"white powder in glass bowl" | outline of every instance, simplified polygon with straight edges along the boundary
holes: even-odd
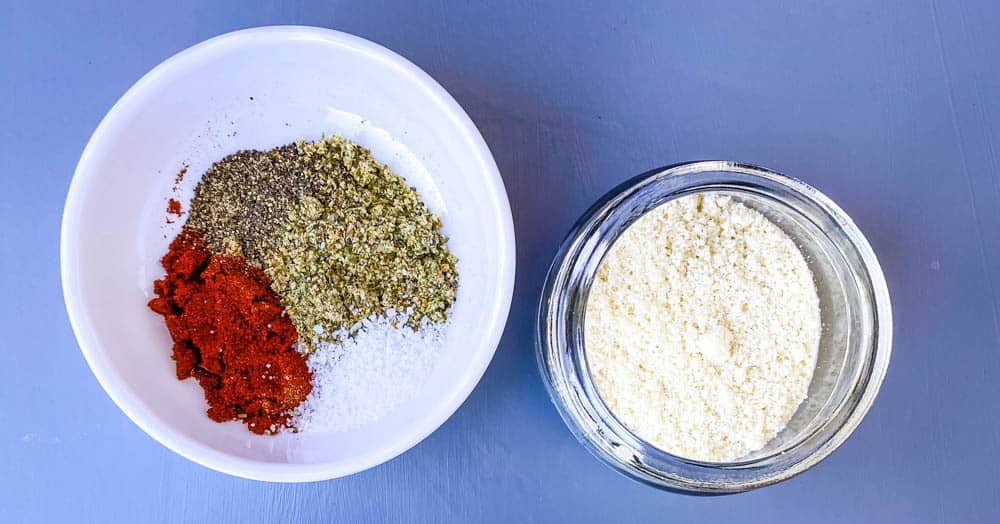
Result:
[[[587,359],[595,384],[606,405],[628,429],[654,446],[689,459],[718,462],[734,460],[760,448],[784,428],[806,396],[816,361],[821,328],[818,294],[805,259],[792,240],[765,216],[724,195],[708,193],[681,197],[646,213],[620,235],[600,266],[589,295],[584,329]]]

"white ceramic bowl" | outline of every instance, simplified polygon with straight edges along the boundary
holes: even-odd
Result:
[[[115,105],[96,129],[78,164],[66,202],[62,230],[62,277],[66,306],[82,352],[100,383],[121,409],[147,433],[172,450],[207,467],[246,478],[287,482],[329,479],[364,470],[399,455],[433,432],[457,409],[480,379],[495,351],[510,307],[514,274],[514,236],[509,205],[495,162],[477,129],[455,100],[436,82],[412,63],[371,42],[331,30],[303,27],[267,27],[229,33],[197,45],[170,58],[139,80]],[[218,424],[206,418],[203,394],[194,380],[178,381],[174,374],[170,339],[161,317],[148,310],[152,281],[164,273],[158,262],[182,222],[166,223],[166,199],[176,196],[186,207],[200,174],[217,159],[241,149],[265,149],[301,139],[318,139],[324,134],[339,134],[363,144],[416,187],[430,207],[443,217],[450,247],[459,259],[460,282],[446,348],[423,389],[382,419],[354,431],[255,436],[237,422]],[[175,190],[174,179],[184,165],[189,173]]]

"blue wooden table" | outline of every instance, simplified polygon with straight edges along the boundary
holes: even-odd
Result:
[[[1000,522],[1000,13],[996,1],[562,2],[202,1],[94,3],[4,0],[0,2],[0,489],[0,522],[186,522],[209,521],[478,522]],[[62,304],[58,267],[58,233],[63,200],[78,156],[103,114],[138,77],[172,53],[219,33],[250,26],[287,23],[327,26],[374,40],[409,58],[441,82],[468,111],[491,146],[507,186],[518,236],[518,275],[510,320],[497,354],[480,385],[452,418],[416,448],[387,464],[346,479],[303,485],[274,485],[231,478],[190,463],[154,442],[129,421],[102,391],[79,353]],[[818,467],[784,484],[742,495],[702,498],[660,492],[623,478],[593,459],[569,434],[548,401],[535,367],[532,337],[534,309],[545,270],[566,230],[587,206],[617,182],[658,165],[704,158],[734,159],[767,166],[803,179],[830,195],[853,216],[881,258],[895,307],[895,348],[889,372],[875,406],[850,440]]]

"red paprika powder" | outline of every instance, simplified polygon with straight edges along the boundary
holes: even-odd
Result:
[[[209,252],[200,233],[186,227],[174,240],[162,261],[167,276],[154,282],[154,293],[158,296],[149,302],[149,308],[164,316],[173,341],[173,355],[178,379],[195,378],[202,387],[209,406],[207,414],[214,421],[243,420],[251,432],[259,434],[272,433],[288,425],[290,413],[311,391],[311,375],[304,356],[296,350],[297,332],[270,286],[268,278],[260,269],[247,265],[243,259]]]

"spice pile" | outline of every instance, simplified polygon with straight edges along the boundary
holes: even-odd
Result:
[[[588,362],[600,396],[626,427],[653,445],[686,458],[710,461],[731,461],[759,449],[786,426],[806,396],[816,363],[821,327],[818,295],[808,265],[793,241],[765,216],[723,195],[708,193],[677,198],[645,214],[622,233],[600,265],[588,299],[584,332]]]
[[[434,365],[459,284],[455,257],[448,249],[440,218],[429,211],[415,190],[361,146],[337,136],[315,142],[291,144],[266,151],[240,151],[212,165],[196,188],[186,224],[162,261],[168,275],[155,283],[150,308],[164,316],[174,343],[173,354],[179,380],[194,376],[205,391],[209,416],[215,421],[243,420],[254,433],[273,433],[281,429],[328,431],[353,429],[381,417],[415,390]]]

